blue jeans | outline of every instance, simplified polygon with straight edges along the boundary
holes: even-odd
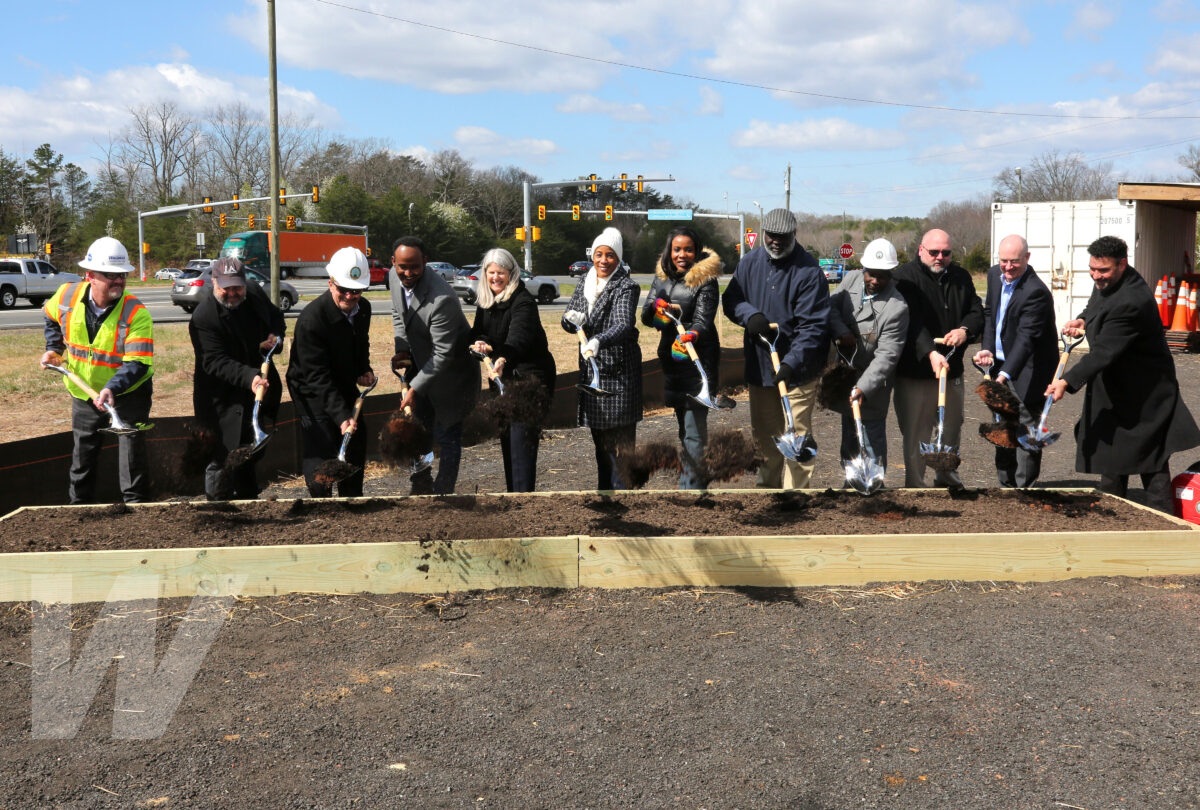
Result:
[[[678,434],[682,450],[680,457],[682,468],[678,484],[678,489],[698,489],[706,487],[707,482],[702,479],[702,462],[707,440],[707,409],[676,407],[675,412],[678,425]]]
[[[455,490],[461,459],[463,425],[462,421],[451,424],[445,424],[438,421],[432,405],[426,397],[416,393],[414,400],[414,414],[430,431],[434,443],[438,445],[439,451],[438,471],[435,478],[429,468],[411,478],[413,494],[452,494]]]
[[[521,423],[513,423],[500,437],[507,492],[531,492],[535,490],[538,452],[540,440],[540,429],[535,425],[528,425]]]

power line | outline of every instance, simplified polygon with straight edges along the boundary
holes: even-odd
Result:
[[[1110,121],[1137,120],[1196,120],[1199,116],[1174,116],[1151,118],[1136,115],[1122,116],[1082,115],[1010,111],[916,104],[775,87],[685,72],[669,70],[568,52],[477,34],[352,6],[330,0],[313,0],[318,3],[336,8],[482,41],[609,66],[699,81],[778,93],[862,104],[908,109],[999,116],[1035,118]]]

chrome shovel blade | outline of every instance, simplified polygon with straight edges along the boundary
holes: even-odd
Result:
[[[798,435],[791,430],[775,438],[776,445],[782,455],[791,460],[801,463],[806,463],[813,460],[817,454],[816,442],[807,435]]]

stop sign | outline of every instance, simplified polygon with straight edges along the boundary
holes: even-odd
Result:
[[[843,243],[839,250],[839,256],[843,259],[850,259],[854,254],[854,247],[849,243]]]

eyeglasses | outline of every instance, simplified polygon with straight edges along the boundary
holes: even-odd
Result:
[[[102,277],[108,281],[113,282],[125,279],[127,274],[123,273],[95,271],[98,276]]]
[[[337,293],[346,296],[361,296],[363,291],[360,289],[354,289],[344,288],[333,282],[333,286]]]
[[[949,258],[952,253],[952,249],[932,250],[922,245],[922,249],[926,251],[930,256],[935,258],[940,256],[944,258]]]

